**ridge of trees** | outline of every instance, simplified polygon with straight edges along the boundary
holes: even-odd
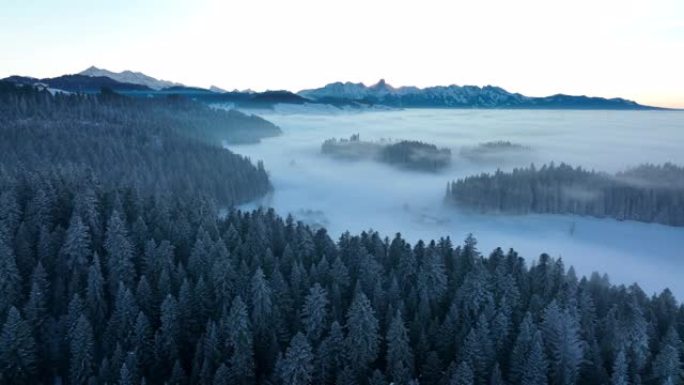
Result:
[[[684,226],[684,168],[668,163],[661,165],[642,165],[614,175],[572,167],[563,163],[557,166],[552,163],[538,168],[533,165],[526,168],[517,168],[508,173],[498,170],[494,173],[470,176],[447,184],[446,201],[484,212],[490,211],[521,214],[530,213],[546,213],[573,214],[657,223],[674,226]]]
[[[30,172],[44,172],[49,174],[57,170],[92,177],[94,183],[103,183],[109,186],[134,186],[145,193],[192,195],[202,194],[228,205],[245,202],[265,193],[270,189],[268,177],[261,163],[254,165],[247,159],[221,147],[220,140],[255,138],[278,129],[269,122],[234,111],[219,111],[182,98],[156,99],[149,100],[129,98],[105,90],[98,95],[51,93],[45,90],[0,81],[0,173],[15,175]],[[252,132],[245,137],[242,132]]]

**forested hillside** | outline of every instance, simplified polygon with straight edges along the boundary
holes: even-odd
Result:
[[[455,248],[449,239],[410,245],[398,235],[390,240],[375,233],[345,234],[335,243],[327,234],[268,212],[232,213],[219,220],[214,207],[202,200],[182,200],[171,197],[152,198],[126,188],[108,189],[68,173],[49,177],[29,173],[0,179],[0,383],[7,384],[337,384],[450,384],[466,385],[681,384],[682,334],[684,330],[684,309],[667,290],[650,298],[636,286],[612,286],[606,277],[579,278],[559,260],[543,255],[530,266],[513,251],[496,250],[484,258],[471,237]]]
[[[214,110],[200,104],[178,98],[146,100],[127,98],[108,91],[98,95],[54,94],[29,87],[19,87],[10,83],[0,83],[0,167],[5,174],[16,175],[31,171],[49,173],[59,169],[72,173],[88,174],[94,178],[94,183],[102,183],[109,186],[131,185],[146,193],[178,194],[183,196],[206,195],[225,205],[244,202],[266,193],[270,187],[267,175],[261,164],[256,167],[247,159],[221,148],[221,140],[249,140],[280,130],[269,122],[233,111],[229,112]]]
[[[656,165],[644,165],[613,175],[576,168],[563,164],[557,166],[552,163],[538,168],[534,167],[515,169],[510,173],[499,171],[493,174],[483,174],[464,178],[448,184],[446,197],[447,201],[482,211],[517,213],[552,213],[585,215],[646,222],[652,222],[675,226],[684,226],[684,168],[672,164]]]

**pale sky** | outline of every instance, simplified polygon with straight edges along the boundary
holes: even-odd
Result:
[[[214,85],[227,89],[300,89],[318,87],[333,81],[351,81],[371,84],[384,77],[391,85],[494,85],[535,97],[559,93],[628,98],[644,104],[684,108],[684,0],[414,0],[410,1],[360,0],[253,0],[231,1],[205,0],[182,1],[170,0],[0,0],[0,78],[15,74],[45,77],[78,72],[92,65],[116,71],[131,69],[159,78],[205,87]]]

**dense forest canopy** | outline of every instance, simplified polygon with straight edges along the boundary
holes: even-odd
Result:
[[[324,141],[321,147],[321,153],[337,158],[348,160],[374,160],[402,168],[423,171],[437,171],[449,165],[451,161],[451,151],[446,148],[439,148],[435,145],[418,141],[403,140],[395,142],[388,140],[374,141],[363,141],[357,133],[348,139],[339,139],[334,138]]]
[[[107,91],[98,95],[54,94],[29,87],[19,87],[10,83],[0,83],[0,171],[13,175],[34,171],[52,172],[57,169],[92,176],[96,183],[104,183],[112,186],[133,185],[146,192],[181,194],[187,196],[203,194],[225,204],[245,202],[263,194],[271,188],[267,175],[261,164],[254,166],[248,160],[220,147],[221,140],[240,140],[260,137],[267,132],[276,133],[279,128],[259,118],[245,115],[238,112],[213,110],[203,105],[179,98],[146,100],[128,98]]]
[[[0,384],[62,383],[67,384],[367,384],[560,385],[585,384],[680,384],[684,309],[667,290],[651,298],[636,286],[612,286],[606,277],[579,278],[560,261],[544,255],[529,266],[515,251],[495,250],[484,257],[471,236],[456,248],[448,238],[410,245],[398,234],[391,240],[373,232],[343,234],[336,243],[323,229],[316,231],[270,211],[232,212],[220,220],[210,202],[169,197],[147,197],[129,188],[104,188],[69,174],[47,178],[30,175],[0,179],[0,336]]]
[[[613,175],[572,167],[566,164],[557,165],[552,164],[538,168],[533,165],[527,168],[515,169],[511,172],[498,171],[492,174],[483,174],[464,178],[448,184],[446,198],[448,202],[452,202],[482,211],[489,211],[519,213],[552,213],[585,215],[646,222],[652,222],[675,226],[684,226],[684,168],[672,164],[656,165],[644,165]]]

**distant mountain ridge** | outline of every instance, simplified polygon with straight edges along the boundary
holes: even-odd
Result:
[[[250,90],[242,91],[229,91],[213,86],[208,89],[197,87],[189,87],[179,83],[158,79],[139,72],[125,71],[118,73],[92,66],[78,74],[41,79],[22,76],[13,76],[3,79],[14,83],[45,86],[53,90],[73,92],[95,93],[104,88],[132,96],[147,97],[156,97],[172,95],[180,95],[207,103],[220,104],[231,104],[238,107],[261,108],[270,108],[277,104],[325,104],[341,107],[363,108],[370,106],[379,106],[397,108],[495,108],[530,109],[663,109],[656,107],[647,106],[622,98],[607,98],[559,94],[543,97],[532,97],[506,91],[502,88],[489,85],[483,87],[450,85],[421,88],[411,86],[393,87],[383,79],[369,87],[362,83],[342,82],[331,83],[319,88],[303,90],[296,93],[284,90],[256,92]]]
[[[237,107],[260,108],[270,108],[277,104],[296,104],[313,103],[315,102],[289,91],[282,90],[259,92],[255,92],[251,90],[239,91],[227,91],[213,86],[209,89],[185,86],[181,84],[158,80],[144,74],[130,71],[125,71],[119,74],[131,74],[135,76],[117,76],[120,81],[107,76],[98,76],[103,73],[116,74],[93,66],[79,74],[65,75],[52,78],[39,78],[24,76],[13,75],[0,80],[26,86],[46,88],[53,92],[65,92],[94,94],[106,89],[125,95],[133,97],[159,97],[180,96],[209,104],[219,104]],[[157,88],[163,84],[173,84],[167,87]]]
[[[351,101],[367,104],[373,104],[404,108],[419,107],[464,108],[557,108],[580,109],[649,109],[654,107],[644,106],[633,101],[620,98],[606,98],[558,94],[545,97],[531,97],[516,93],[509,92],[499,87],[489,85],[484,87],[451,85],[421,88],[409,86],[395,88],[389,84],[382,78],[377,84],[367,86],[362,83],[342,82],[331,83],[321,88],[302,90],[297,94],[315,101],[332,103],[336,102]]]
[[[42,86],[61,91],[80,93],[95,93],[100,91],[101,89],[106,88],[119,92],[142,91],[154,91],[146,86],[138,84],[120,82],[105,76],[89,76],[75,74],[77,75],[64,75],[53,78],[45,78],[41,79],[23,76],[11,76],[0,80],[8,81],[17,84],[35,86]]]
[[[139,84],[156,90],[160,90],[166,88],[178,86],[183,86],[183,84],[155,78],[142,73],[126,70],[119,73],[91,66],[85,70],[78,73],[78,75],[81,75],[93,77],[107,77],[122,83]]]

